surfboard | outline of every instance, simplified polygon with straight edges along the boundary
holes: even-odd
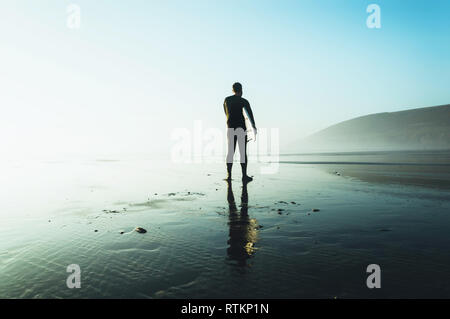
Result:
[[[255,141],[256,139],[252,125],[247,112],[245,108],[243,109],[243,113],[247,130],[247,141]]]

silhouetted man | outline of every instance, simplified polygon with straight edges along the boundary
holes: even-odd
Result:
[[[236,144],[239,144],[240,160],[242,171],[242,180],[247,183],[253,179],[247,175],[247,130],[243,111],[246,111],[256,136],[257,131],[252,111],[249,103],[246,99],[242,98],[242,85],[239,83],[233,83],[233,89],[234,95],[225,98],[224,105],[224,109],[227,119],[227,133],[228,143],[227,166],[227,171],[228,173],[227,180],[231,180],[233,160],[236,147]]]

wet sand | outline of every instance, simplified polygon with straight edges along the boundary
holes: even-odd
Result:
[[[289,164],[304,164],[315,165],[319,168],[335,175],[348,177],[367,182],[374,183],[423,186],[429,188],[450,189],[450,151],[398,151],[396,152],[359,152],[337,153],[307,154],[291,154],[283,157],[280,163]]]
[[[448,165],[399,165],[399,154],[385,155],[383,160],[356,155],[358,160],[315,153],[314,158],[300,155],[282,157],[279,172],[273,175],[258,175],[259,165],[250,166],[249,172],[256,175],[253,182],[243,186],[237,164],[231,186],[224,181],[224,167],[218,164],[176,165],[158,161],[109,158],[78,161],[17,162],[4,164],[2,174],[8,178],[1,189],[3,207],[0,216],[0,298],[336,298],[387,298],[450,297],[450,258],[448,254],[450,223],[450,198],[448,194]],[[366,286],[366,266],[375,263],[382,268],[382,290],[369,290]],[[82,269],[81,289],[68,289],[66,266],[77,263]],[[386,157],[395,165],[341,164],[345,162],[387,162]],[[133,230],[142,226],[148,232],[141,234]],[[440,153],[440,160],[440,164],[449,164]]]

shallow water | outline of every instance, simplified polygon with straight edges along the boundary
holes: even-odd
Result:
[[[2,167],[0,230],[0,298],[273,298],[450,297],[450,257],[447,252],[450,242],[450,207],[448,166],[418,165],[402,165],[406,160],[410,163],[448,164],[448,153],[435,154],[354,154],[338,155],[323,154],[282,156],[279,171],[271,175],[260,175],[258,164],[251,165],[249,169],[256,179],[243,188],[238,167],[230,189],[224,179],[223,164],[173,164],[147,159],[106,158],[85,160],[7,162]],[[370,264],[380,264],[382,273],[382,289],[371,290],[366,287],[366,267]],[[77,263],[81,268],[81,289],[68,289],[66,266]],[[148,229],[144,235],[132,230],[138,226]],[[368,162],[391,163],[396,165],[364,165]],[[343,162],[359,162],[350,165]]]

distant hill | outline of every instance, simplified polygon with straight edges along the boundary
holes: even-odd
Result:
[[[331,126],[296,143],[295,150],[331,151],[359,151],[382,150],[417,150],[450,149],[450,105],[421,108],[389,113],[381,113],[364,116],[345,121]]]

